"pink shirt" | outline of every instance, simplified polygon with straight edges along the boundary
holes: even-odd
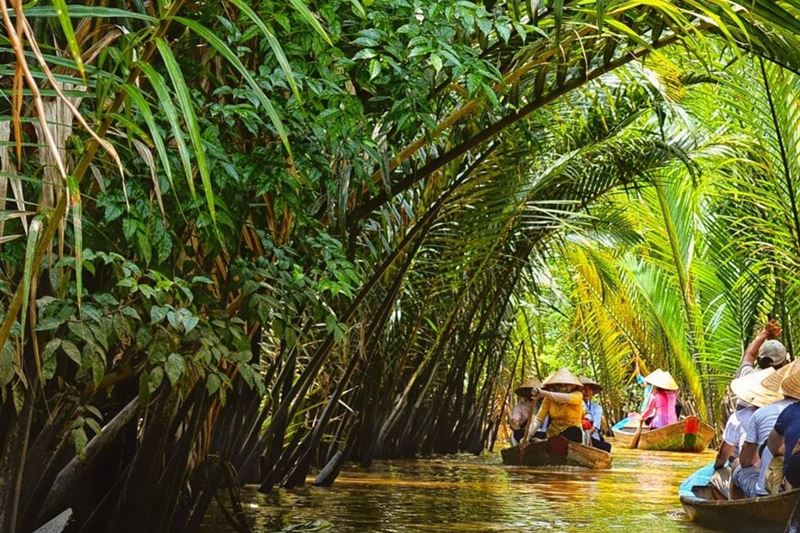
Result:
[[[642,415],[643,420],[653,416],[650,426],[651,429],[655,429],[678,422],[675,408],[676,402],[676,392],[655,388],[651,395],[647,406]]]

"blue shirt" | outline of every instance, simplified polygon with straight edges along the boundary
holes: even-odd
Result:
[[[784,409],[779,415],[775,424],[774,429],[778,434],[783,436],[784,440],[784,457],[791,457],[795,446],[800,438],[800,402],[795,402]]]
[[[586,410],[586,417],[591,419],[593,426],[592,425],[591,437],[600,440],[600,431],[603,412],[602,408],[597,402],[583,400]]]

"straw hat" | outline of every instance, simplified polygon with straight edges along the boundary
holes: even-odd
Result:
[[[580,376],[579,379],[584,387],[589,387],[594,388],[596,393],[601,392],[603,388],[600,384],[595,381],[591,379],[586,377]]]
[[[791,373],[793,374],[798,368],[797,360],[792,362],[781,368],[772,374],[768,376],[761,382],[762,386],[774,393],[781,394],[781,382]]]
[[[672,377],[669,372],[664,371],[659,368],[644,378],[644,381],[656,387],[666,390],[675,391],[679,390],[679,387]]]
[[[514,391],[516,395],[521,395],[523,390],[528,389],[529,392],[534,388],[541,386],[541,382],[536,378],[532,378],[525,381],[518,387]]]
[[[548,376],[542,384],[543,389],[549,386],[558,385],[572,385],[580,387],[583,386],[580,380],[566,368],[562,368]]]
[[[793,371],[782,382],[780,388],[783,396],[795,399],[800,399],[800,371]]]
[[[800,365],[791,363],[789,366],[793,366],[793,367],[782,381],[780,387],[780,391],[783,396],[795,399],[800,399]]]
[[[768,368],[747,374],[733,380],[729,386],[738,399],[751,405],[758,407],[763,407],[781,399],[781,395],[763,386],[762,383],[766,378],[776,373],[775,368]]]

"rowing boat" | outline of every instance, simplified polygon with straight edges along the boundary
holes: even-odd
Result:
[[[673,424],[656,429],[643,429],[638,445],[638,449],[667,451],[700,452],[707,448],[714,436],[714,429],[694,416],[690,416]],[[618,443],[625,446],[629,446],[637,428],[630,425],[628,418],[622,420],[611,428]]]
[[[775,527],[779,532],[783,530],[800,498],[800,488],[776,495],[736,500],[714,500],[710,483],[714,470],[712,463],[695,472],[680,485],[679,490],[680,501],[690,519],[709,526],[743,528],[748,526]]]
[[[518,445],[500,451],[504,465],[523,466],[569,465],[595,469],[607,469],[611,467],[612,454],[599,449],[572,442],[560,436],[556,436],[546,440],[532,441],[522,450]]]

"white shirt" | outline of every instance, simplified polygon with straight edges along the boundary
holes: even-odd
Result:
[[[723,432],[723,441],[729,445],[735,447],[731,456],[731,460],[737,457],[740,453],[745,440],[746,434],[745,430],[749,421],[756,410],[756,407],[746,407],[733,412],[728,419]]]
[[[792,399],[783,399],[758,409],[754,412],[746,426],[746,434],[745,441],[749,443],[753,443],[760,447],[767,439],[776,422],[777,418],[784,409],[796,401]],[[761,459],[759,479],[756,488],[757,495],[766,495],[767,493],[764,487],[764,481],[773,456],[765,446]]]

